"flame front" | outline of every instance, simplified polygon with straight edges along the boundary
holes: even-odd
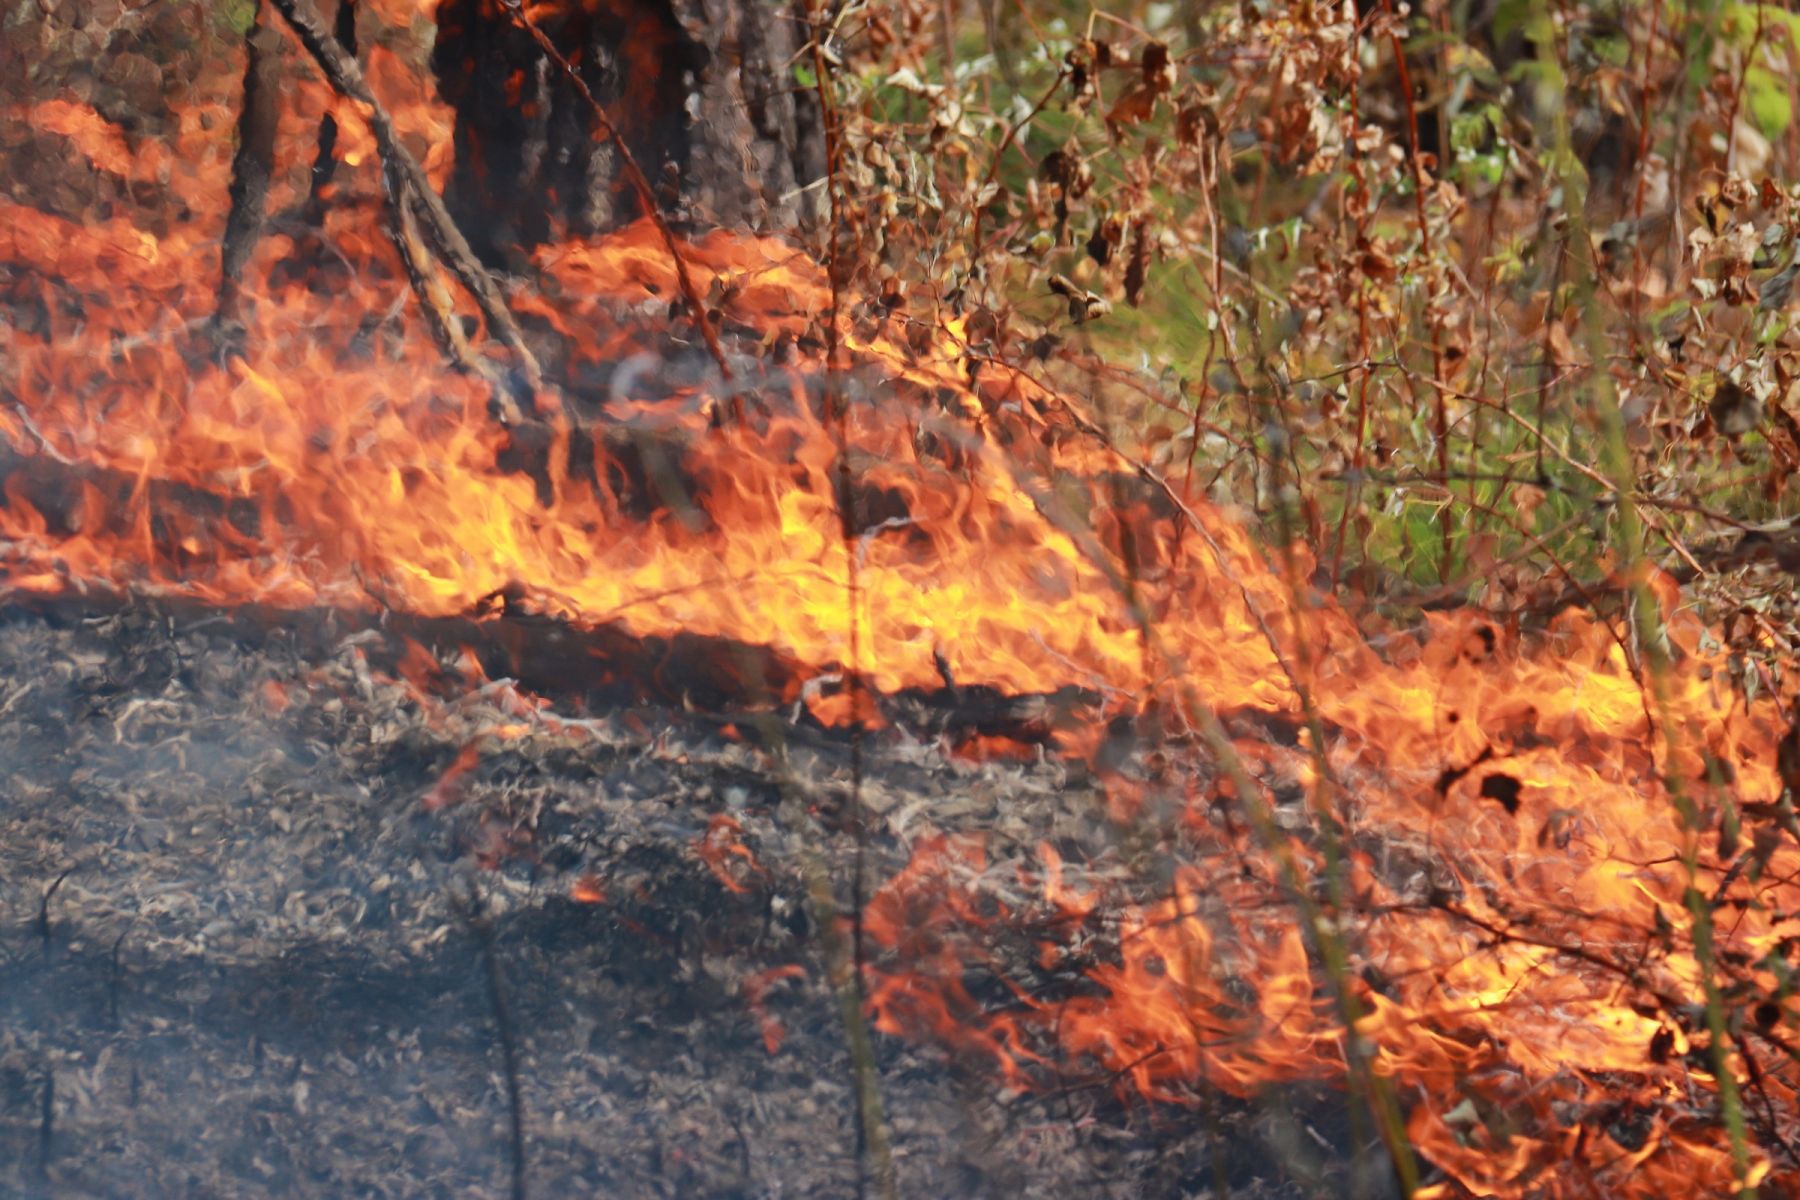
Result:
[[[302,162],[318,114],[337,110],[352,180],[318,237],[277,225],[252,262],[244,350],[218,362],[203,328],[214,306],[229,162],[228,110],[202,101],[184,110],[173,146],[128,136],[82,105],[52,100],[12,115],[68,139],[98,170],[160,191],[186,218],[73,221],[0,203],[0,279],[21,322],[0,334],[7,371],[0,569],[14,594],[104,588],[231,606],[392,608],[428,617],[482,614],[495,598],[581,626],[614,625],[640,637],[692,633],[770,649],[821,679],[852,670],[875,691],[981,685],[1013,696],[1082,688],[1103,719],[1058,731],[1069,753],[1090,756],[1123,817],[1155,786],[1185,796],[1163,889],[1085,882],[1045,846],[1030,877],[997,889],[982,845],[930,838],[870,905],[866,929],[885,952],[868,981],[878,1026],[980,1048],[1021,1088],[1057,1070],[1097,1069],[1155,1100],[1187,1102],[1211,1088],[1245,1098],[1284,1081],[1342,1079],[1351,1060],[1393,1085],[1413,1144],[1444,1177],[1421,1194],[1588,1196],[1723,1194],[1736,1186],[1705,1015],[1708,987],[1777,998],[1726,1013],[1727,1060],[1766,1129],[1793,1134],[1796,1114],[1784,987],[1800,934],[1800,845],[1777,823],[1779,710],[1743,704],[1705,627],[1664,599],[1675,663],[1654,703],[1607,625],[1574,611],[1529,645],[1470,614],[1432,617],[1424,634],[1373,644],[1336,603],[1305,588],[1306,562],[1277,572],[1227,517],[1158,492],[1062,415],[1062,402],[1021,374],[987,366],[972,383],[954,319],[922,341],[876,320],[844,323],[852,372],[827,383],[807,336],[830,302],[820,265],[782,241],[718,233],[682,247],[700,287],[739,335],[789,347],[789,365],[746,386],[743,418],[718,420],[719,379],[673,385],[661,365],[677,281],[651,226],[540,251],[538,286],[512,296],[523,318],[568,349],[560,377],[603,379],[594,420],[680,457],[660,473],[645,450],[632,498],[608,449],[578,450],[566,424],[535,470],[517,467],[516,435],[491,420],[484,385],[449,371],[413,315],[403,273],[378,233],[373,141],[355,114],[306,84],[283,116],[281,162]],[[1042,966],[1084,973],[1081,994],[1053,1002],[1018,984],[978,997],[962,981],[992,927],[1040,929]],[[1292,742],[1239,732],[1235,747],[1261,781],[1285,781],[1259,830],[1227,780],[1191,767],[1201,711],[1300,730]],[[379,47],[370,72],[440,180],[450,145],[444,114]],[[1109,767],[1109,716],[1174,747],[1161,780]],[[1342,937],[1351,957],[1333,973],[1297,920],[1296,889]],[[1795,1164],[1751,1143],[1746,1177],[1800,1187]],[[828,722],[845,711],[799,675],[768,700],[806,700]],[[747,873],[728,831],[707,842],[729,887]],[[840,512],[847,473],[868,509],[849,538]],[[1697,940],[1694,896],[1722,918],[1708,946]],[[1745,815],[1740,846],[1709,832],[1725,811]],[[305,193],[288,178],[274,205],[293,208]],[[848,394],[841,426],[822,391]]]

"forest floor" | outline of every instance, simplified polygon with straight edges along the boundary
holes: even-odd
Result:
[[[491,957],[514,1039],[529,1194],[754,1196],[855,1194],[856,1161],[850,1061],[803,911],[794,837],[782,828],[761,754],[702,719],[643,709],[496,741],[473,768],[445,782],[470,724],[512,724],[493,689],[440,707],[408,685],[372,674],[357,642],[315,645],[277,629],[250,648],[235,631],[137,609],[97,616],[13,614],[0,623],[0,754],[0,1191],[19,1196],[502,1195],[513,1171],[505,1055],[488,974]],[[883,1036],[877,1062],[904,1195],[1134,1195],[1196,1193],[1225,1178],[1241,1196],[1307,1194],[1279,1186],[1287,1164],[1311,1159],[1322,1183],[1313,1120],[1343,1101],[1297,1095],[1211,1113],[1124,1104],[1103,1083],[1036,1095],[1005,1091],[989,1064]],[[869,747],[867,801],[884,815],[869,842],[870,874],[883,879],[904,861],[901,834],[912,823],[999,835],[997,845],[1099,835],[1092,790],[1059,766],[965,765],[896,733]],[[825,805],[847,779],[847,742],[801,731],[787,749],[793,783]],[[757,864],[737,893],[695,852],[716,815],[730,815]],[[854,840],[841,834],[817,851],[847,880]]]

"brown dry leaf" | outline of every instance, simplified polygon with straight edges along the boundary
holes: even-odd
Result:
[[[1391,254],[1380,239],[1365,239],[1359,239],[1359,267],[1364,274],[1373,278],[1385,281],[1393,280],[1397,274],[1397,269]]]
[[[1536,485],[1527,483],[1516,483],[1511,490],[1512,506],[1522,528],[1529,529],[1535,528],[1535,514],[1546,497],[1545,491]]]
[[[1172,90],[1176,77],[1175,70],[1167,45],[1160,42],[1150,42],[1144,49],[1141,62],[1143,84],[1159,94]]]
[[[1761,237],[1753,224],[1743,222],[1734,226],[1714,243],[1713,252],[1731,275],[1747,274],[1761,244]]]
[[[1563,322],[1559,320],[1550,322],[1547,331],[1547,338],[1552,362],[1560,372],[1585,364],[1586,360],[1576,349]]]
[[[1068,299],[1070,319],[1078,324],[1111,313],[1110,303],[1098,294],[1084,289],[1060,273],[1049,277],[1048,286],[1053,293]]]
[[[1116,129],[1141,123],[1149,118],[1153,111],[1158,93],[1156,89],[1141,83],[1135,85],[1116,101],[1106,117],[1106,123]]]
[[[1748,207],[1757,196],[1757,191],[1743,174],[1734,172],[1726,177],[1720,188],[1719,199],[1733,210]]]
[[[1728,379],[1721,383],[1708,403],[1708,410],[1714,429],[1726,437],[1736,437],[1755,429],[1762,421],[1764,410],[1763,402],[1746,389]]]
[[[1209,109],[1197,101],[1190,101],[1182,106],[1177,115],[1175,127],[1177,141],[1181,146],[1191,148],[1198,146],[1203,132],[1217,132],[1217,121]]]
[[[1118,215],[1112,214],[1103,219],[1096,227],[1086,244],[1086,250],[1098,265],[1104,267],[1110,263],[1114,250],[1124,238],[1124,223]]]
[[[1782,404],[1776,403],[1770,407],[1774,422],[1765,432],[1771,455],[1770,466],[1764,480],[1764,495],[1771,501],[1779,501],[1784,497],[1793,476],[1800,467],[1800,425]]]
[[[1488,531],[1472,535],[1466,543],[1465,555],[1469,568],[1479,576],[1492,576],[1496,564],[1498,543],[1496,536]]]

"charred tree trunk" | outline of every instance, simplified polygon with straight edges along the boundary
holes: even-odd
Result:
[[[526,7],[607,112],[654,186],[664,212],[677,220],[763,229],[793,228],[816,218],[824,159],[816,101],[793,80],[789,63],[806,38],[803,11],[795,0],[563,0]],[[456,112],[456,161],[446,201],[479,253],[492,262],[513,259],[525,248],[565,234],[596,234],[644,215],[640,198],[619,174],[618,155],[575,88],[496,0],[440,0],[433,66],[442,96]]]

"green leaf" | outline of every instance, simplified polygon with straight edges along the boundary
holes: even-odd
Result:
[[[1792,122],[1793,115],[1791,98],[1784,80],[1765,67],[1751,65],[1745,76],[1746,103],[1751,117],[1764,136],[1773,139],[1784,133]]]
[[[256,13],[256,0],[225,0],[214,9],[214,16],[223,28],[224,32],[235,38],[240,38],[246,34],[253,24]]]

